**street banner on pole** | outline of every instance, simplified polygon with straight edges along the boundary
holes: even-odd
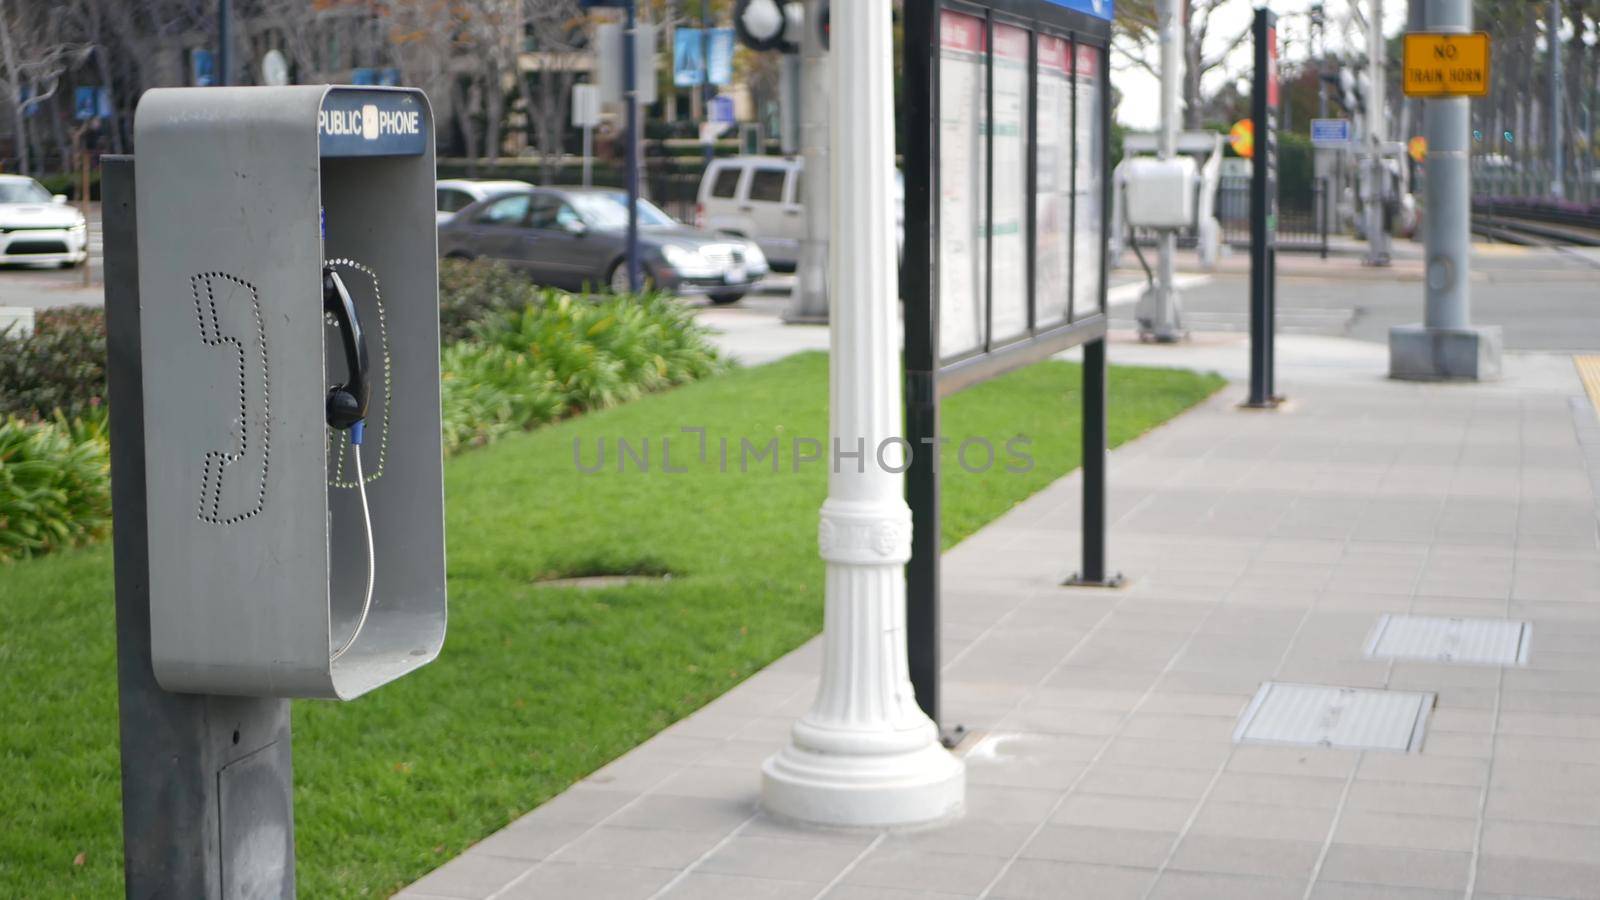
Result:
[[[677,28],[674,37],[674,84],[678,87],[697,87],[704,83],[709,68],[709,83],[720,86],[729,84],[732,79],[732,61],[735,36],[732,28],[716,28],[703,30],[698,28]],[[703,54],[705,44],[709,44],[709,67]]]

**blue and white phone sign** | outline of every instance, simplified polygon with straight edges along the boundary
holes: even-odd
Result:
[[[422,155],[426,152],[429,135],[420,93],[409,90],[371,90],[334,88],[325,95],[318,116],[319,154],[324,157],[408,156]]]

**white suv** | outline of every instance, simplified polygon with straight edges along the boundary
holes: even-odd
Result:
[[[801,157],[744,156],[714,160],[705,171],[697,195],[696,224],[702,229],[741,236],[757,244],[765,255],[773,271],[791,272],[797,268],[806,226],[803,189],[804,161]],[[897,246],[903,247],[904,229],[904,188],[902,174],[896,171]]]

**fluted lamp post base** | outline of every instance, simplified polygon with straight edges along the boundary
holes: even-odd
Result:
[[[851,827],[881,827],[928,823],[955,816],[961,812],[964,794],[964,766],[936,741],[921,741],[922,746],[908,752],[886,755],[824,753],[805,750],[793,742],[763,764],[762,805],[772,815],[805,823]]]

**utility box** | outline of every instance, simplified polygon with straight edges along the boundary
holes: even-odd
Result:
[[[1194,225],[1197,180],[1195,160],[1187,156],[1180,156],[1167,160],[1145,157],[1134,158],[1127,162],[1125,196],[1127,222],[1132,226],[1176,228]]]
[[[150,90],[141,99],[135,123],[140,323],[149,536],[151,642],[155,678],[169,692],[352,699],[436,658],[446,627],[433,123],[425,95],[407,88],[295,86]],[[329,426],[329,387],[351,380],[354,357],[344,346],[352,328],[325,312],[326,271],[342,280],[364,335],[370,396],[361,446],[351,447],[352,432]],[[365,494],[353,473],[359,451]]]

